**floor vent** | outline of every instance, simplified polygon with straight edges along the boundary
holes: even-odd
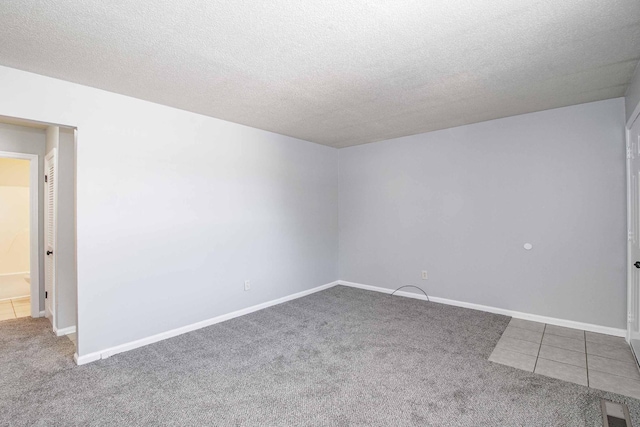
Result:
[[[601,400],[601,404],[603,419],[603,427],[632,427],[629,411],[627,405],[604,400]]]

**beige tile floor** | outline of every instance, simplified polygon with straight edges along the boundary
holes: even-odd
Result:
[[[24,297],[8,300],[4,300],[0,301],[0,321],[12,319],[29,316],[31,315],[30,308],[30,297]]]
[[[634,357],[626,341],[622,338],[518,319],[512,319],[489,358],[490,361],[510,366],[516,368],[594,388],[640,399],[640,374]]]

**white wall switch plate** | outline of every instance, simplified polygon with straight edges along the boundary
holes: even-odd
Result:
[[[427,280],[428,278],[428,274],[426,270],[423,270],[422,273],[422,278],[423,280]]]
[[[244,285],[244,290],[247,291],[251,289],[251,285],[250,280],[245,280]]]

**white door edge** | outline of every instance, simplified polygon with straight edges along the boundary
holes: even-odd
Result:
[[[57,326],[56,319],[56,272],[56,244],[57,238],[56,234],[57,228],[57,196],[58,192],[57,165],[57,149],[53,148],[45,157],[45,176],[49,176],[51,167],[54,173],[52,190],[53,192],[52,203],[50,204],[48,198],[49,198],[50,184],[45,183],[44,202],[45,218],[43,255],[45,260],[45,290],[47,298],[45,300],[45,313],[51,320],[54,330]],[[49,289],[47,289],[47,269],[49,257],[45,252],[49,250],[53,251],[52,266],[52,277],[50,278]],[[48,241],[50,229],[52,227],[53,233],[50,246]],[[52,221],[49,220],[49,215],[52,215]],[[48,181],[51,182],[51,176]]]

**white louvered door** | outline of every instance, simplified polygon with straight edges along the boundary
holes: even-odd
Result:
[[[55,244],[56,240],[55,236],[56,228],[56,192],[57,164],[56,149],[54,149],[45,157],[45,304],[46,316],[54,322],[55,316],[55,259],[56,251]]]

